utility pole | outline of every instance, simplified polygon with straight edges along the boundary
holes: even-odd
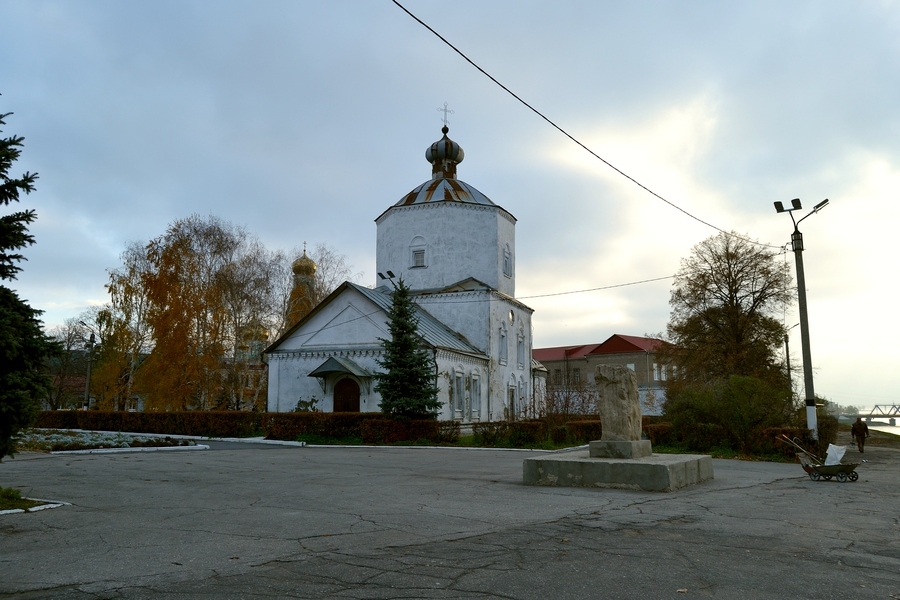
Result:
[[[805,278],[802,258],[803,244],[802,233],[798,230],[799,223],[811,215],[816,213],[828,204],[830,200],[826,199],[815,206],[812,211],[799,220],[795,220],[792,211],[803,209],[799,198],[791,201],[792,208],[786,210],[781,202],[774,202],[777,213],[788,212],[794,225],[794,230],[791,236],[791,243],[795,256],[797,275],[799,310],[806,404],[807,424],[812,440],[818,440],[816,405],[816,399],[814,389],[810,345]]]
[[[79,321],[80,324],[91,331],[87,346],[88,352],[88,359],[86,376],[86,380],[83,405],[86,410],[90,407],[90,391],[91,373],[93,349],[95,344],[95,334],[92,328],[83,321]]]

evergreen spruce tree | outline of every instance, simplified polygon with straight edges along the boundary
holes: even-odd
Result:
[[[401,278],[392,295],[393,303],[389,314],[391,339],[381,339],[384,345],[384,356],[378,363],[386,372],[377,376],[376,390],[382,397],[381,408],[382,412],[393,417],[406,418],[434,417],[441,406],[437,398],[438,389],[435,385],[435,361],[422,347],[421,339],[417,332],[418,322],[408,288]]]
[[[12,290],[0,284],[0,459],[15,452],[14,436],[22,429],[30,426],[39,409],[39,399],[47,393],[47,378],[43,371],[44,360],[55,352],[55,345],[43,332],[39,318],[42,311],[33,309]],[[12,280],[21,269],[16,263],[24,258],[17,250],[34,243],[33,236],[28,233],[27,227],[36,217],[34,210],[26,210],[0,216],[0,280]],[[23,137],[0,138],[0,204],[6,205],[19,200],[19,194],[33,191],[37,174],[27,173],[13,180],[7,173],[20,155]],[[0,114],[0,125],[5,125],[4,119],[12,113]]]

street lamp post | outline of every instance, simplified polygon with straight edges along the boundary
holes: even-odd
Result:
[[[85,408],[90,408],[90,385],[91,377],[92,357],[93,349],[95,342],[95,335],[92,329],[88,343],[88,361],[87,366],[86,381],[83,404]],[[82,321],[79,321],[80,324],[91,329],[88,325]]]
[[[795,254],[798,290],[799,310],[805,393],[806,399],[807,425],[812,439],[818,440],[817,427],[816,402],[814,389],[810,345],[805,279],[802,256],[803,246],[802,234],[798,228],[800,222],[823,208],[830,202],[827,198],[815,206],[812,211],[799,220],[795,219],[792,212],[796,210],[802,210],[800,199],[792,199],[791,204],[792,208],[785,209],[782,202],[773,202],[778,213],[787,212],[791,217],[794,227],[791,237],[792,248]]]

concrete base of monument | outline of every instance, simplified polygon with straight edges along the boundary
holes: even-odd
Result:
[[[710,455],[696,455],[653,454],[637,458],[598,458],[590,456],[589,449],[526,459],[523,465],[523,482],[528,485],[576,487],[618,488],[651,491],[672,491],[712,479],[713,469]]]

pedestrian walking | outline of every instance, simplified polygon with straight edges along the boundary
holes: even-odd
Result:
[[[868,425],[862,421],[861,417],[857,417],[856,421],[852,426],[851,433],[857,445],[859,452],[863,453],[864,451],[865,440],[869,435]]]

